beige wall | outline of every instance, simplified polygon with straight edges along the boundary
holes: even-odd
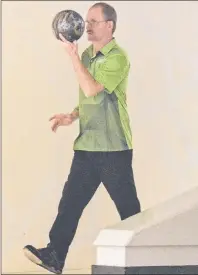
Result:
[[[10,2],[3,2],[3,95],[2,128],[3,136],[3,239],[3,272],[41,271],[41,269],[28,262],[22,252],[22,247],[26,244],[30,243],[36,246],[44,246],[48,240],[48,232],[55,218],[63,186],[69,172],[72,156],[73,141],[78,133],[78,124],[76,123],[68,128],[62,128],[55,134],[51,132],[48,118],[55,113],[71,111],[77,103],[78,95],[78,86],[70,61],[60,44],[55,39],[51,30],[51,22],[54,15],[61,9],[74,9],[84,16],[92,2],[46,2],[32,1]],[[137,188],[144,209],[197,185],[198,179],[197,173],[198,133],[197,121],[198,113],[198,33],[197,29],[198,21],[198,2],[121,2],[110,2],[118,11],[118,25],[116,34],[117,42],[128,51],[132,65],[128,93],[128,103],[133,131],[134,149],[134,170]],[[92,243],[100,229],[119,220],[115,207],[102,186],[86,209],[82,218],[67,261],[69,268],[88,268],[93,261]],[[79,42],[80,54],[88,44],[85,35]]]

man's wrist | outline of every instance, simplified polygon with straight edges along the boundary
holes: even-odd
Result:
[[[79,54],[76,52],[71,55],[72,62],[79,62],[80,60]]]
[[[81,61],[79,56],[78,53],[75,53],[71,55],[72,62],[75,70],[79,68],[81,64]]]
[[[75,110],[70,114],[73,120],[76,120],[79,116],[79,112],[76,110]]]

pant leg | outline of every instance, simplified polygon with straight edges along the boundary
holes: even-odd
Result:
[[[140,212],[141,208],[136,189],[134,179],[132,165],[132,160],[133,150],[127,150],[125,151],[104,153],[103,158],[103,164],[101,174],[101,179],[110,196],[114,202],[119,213],[120,217],[122,220]]]
[[[79,220],[84,209],[94,194],[100,184],[99,174],[95,170],[92,162],[88,157],[86,152],[76,151],[72,163],[70,173],[64,187],[58,209],[58,213],[54,223],[51,229],[49,234],[50,242],[47,246],[52,246],[57,252],[61,260],[65,260],[67,252],[76,232]]]

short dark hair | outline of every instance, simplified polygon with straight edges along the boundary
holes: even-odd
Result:
[[[114,33],[116,29],[117,18],[117,14],[114,8],[110,5],[104,2],[99,2],[95,4],[90,8],[99,7],[103,8],[102,9],[105,20],[110,21],[114,22],[113,23],[113,26],[112,33]]]

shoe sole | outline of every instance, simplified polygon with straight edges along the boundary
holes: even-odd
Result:
[[[29,260],[38,265],[46,269],[51,272],[55,273],[56,274],[63,274],[59,271],[57,271],[52,267],[47,266],[40,260],[42,259],[40,259],[29,250],[25,248],[23,250],[25,255]]]

